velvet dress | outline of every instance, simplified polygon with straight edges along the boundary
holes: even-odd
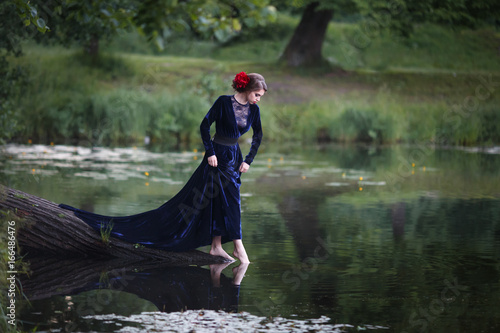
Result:
[[[240,176],[239,167],[243,161],[251,165],[262,139],[262,131],[259,108],[255,103],[243,105],[237,102],[233,96],[224,95],[217,99],[204,118],[200,126],[201,137],[206,150],[203,160],[183,188],[173,197],[156,209],[129,216],[108,216],[96,214],[63,204],[58,205],[69,210],[96,230],[111,229],[111,236],[136,244],[173,251],[185,251],[211,244],[213,236],[221,236],[222,243],[242,238],[240,200]],[[251,128],[253,128],[252,145],[244,160],[237,139]],[[219,165],[214,168],[208,164],[207,158],[215,154]],[[215,137],[211,138],[210,127],[215,122]]]

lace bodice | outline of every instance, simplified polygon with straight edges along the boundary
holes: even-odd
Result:
[[[241,104],[236,100],[234,96],[232,96],[231,99],[232,104],[234,111],[236,121],[239,128],[245,128],[247,124],[248,115],[250,111],[250,107],[248,102],[245,104]]]

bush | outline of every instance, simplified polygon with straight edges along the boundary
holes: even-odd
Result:
[[[379,113],[375,110],[363,110],[348,108],[341,114],[335,127],[331,132],[333,138],[337,141],[349,141],[364,142],[368,143],[373,142],[380,143],[384,142],[386,138],[391,138],[392,126],[392,120],[384,115]]]

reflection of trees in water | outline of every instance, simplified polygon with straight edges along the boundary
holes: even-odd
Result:
[[[393,236],[396,242],[404,238],[404,230],[406,218],[406,211],[405,202],[399,202],[392,204],[391,209],[392,226]]]
[[[289,301],[310,300],[308,305],[321,311],[341,311],[344,322],[354,322],[353,318],[362,318],[372,322],[391,321],[394,317],[401,318],[401,330],[421,327],[411,326],[408,320],[409,315],[416,311],[417,319],[422,319],[414,305],[421,304],[424,310],[428,310],[429,305],[445,287],[445,281],[457,280],[459,284],[476,289],[478,293],[462,292],[457,301],[446,305],[446,319],[435,315],[432,324],[443,328],[456,318],[468,318],[457,323],[459,327],[470,328],[474,315],[483,316],[485,311],[493,316],[494,302],[500,295],[498,283],[500,276],[500,206],[497,199],[466,199],[441,198],[431,191],[413,199],[391,203],[357,205],[329,200],[349,188],[328,190],[323,186],[312,187],[302,186],[296,176],[287,184],[286,177],[274,177],[260,181],[274,182],[273,186],[280,189],[276,204],[293,239],[300,263],[314,255],[318,237],[325,239],[331,237],[335,245],[332,253],[319,269],[309,274],[304,270],[288,276],[284,284],[294,277],[302,278],[298,295],[288,294]],[[464,303],[462,298],[481,305],[477,310],[471,302]],[[495,286],[483,290],[478,286]],[[349,290],[350,295],[342,295],[344,290]]]
[[[342,169],[350,169],[368,171],[374,171],[378,169],[387,167],[387,161],[390,161],[393,151],[388,149],[382,149],[378,147],[370,146],[357,145],[346,149],[342,146],[338,149],[334,149],[329,156],[336,161],[332,163]]]
[[[303,303],[306,299],[310,299],[309,306],[320,313],[326,309],[332,309],[337,308],[337,299],[335,291],[336,276],[318,273],[330,259],[330,249],[326,248],[329,237],[320,225],[320,218],[318,214],[318,207],[324,205],[326,198],[337,195],[351,189],[343,188],[325,188],[324,181],[311,183],[304,187],[304,182],[295,180],[289,181],[283,176],[269,180],[279,182],[280,195],[277,206],[287,228],[292,236],[297,253],[299,262],[288,270],[284,282],[290,283],[291,292],[286,296],[298,302]],[[293,292],[294,288],[299,287],[300,295]],[[307,288],[303,288],[302,284],[306,284]]]
[[[292,236],[301,262],[308,257],[314,256],[314,250],[318,245],[317,238],[325,236],[321,231],[319,226],[318,211],[318,205],[322,204],[321,199],[315,196],[310,196],[305,193],[303,194],[294,194],[284,195],[278,205],[281,215],[285,221],[286,225]]]
[[[328,249],[324,248],[327,236],[319,223],[318,206],[324,204],[325,196],[314,191],[308,190],[298,192],[294,191],[284,195],[278,205],[279,210],[293,238],[300,262],[297,266],[293,268],[289,278],[305,283],[313,274],[319,277],[308,283],[308,291],[306,292],[312,300],[310,306],[317,309],[332,309],[337,307],[337,301],[334,289],[336,277],[334,276],[317,275],[315,271],[319,269],[317,265],[324,265],[329,256]],[[325,294],[325,289],[329,290]]]

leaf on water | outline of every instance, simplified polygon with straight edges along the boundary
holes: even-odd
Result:
[[[132,315],[128,317],[113,314],[109,315],[96,315],[82,317],[85,319],[91,319],[116,323],[119,321],[140,323],[142,327],[134,327],[127,324],[127,332],[141,332],[145,330],[150,331],[155,330],[170,331],[175,327],[176,331],[190,331],[194,324],[200,331],[213,331],[215,322],[220,331],[257,331],[288,332],[292,331],[297,332],[342,332],[346,328],[354,328],[354,325],[344,324],[333,324],[329,317],[323,316],[318,319],[302,320],[288,319],[280,317],[259,317],[246,312],[234,313],[228,313],[221,311],[217,312],[212,310],[188,310],[183,312],[164,313],[156,312],[144,312],[139,315]],[[365,329],[373,325],[359,325],[358,328]]]
[[[333,186],[337,187],[342,186],[348,186],[351,184],[347,183],[336,182],[333,182],[329,183],[325,183],[325,186]]]

